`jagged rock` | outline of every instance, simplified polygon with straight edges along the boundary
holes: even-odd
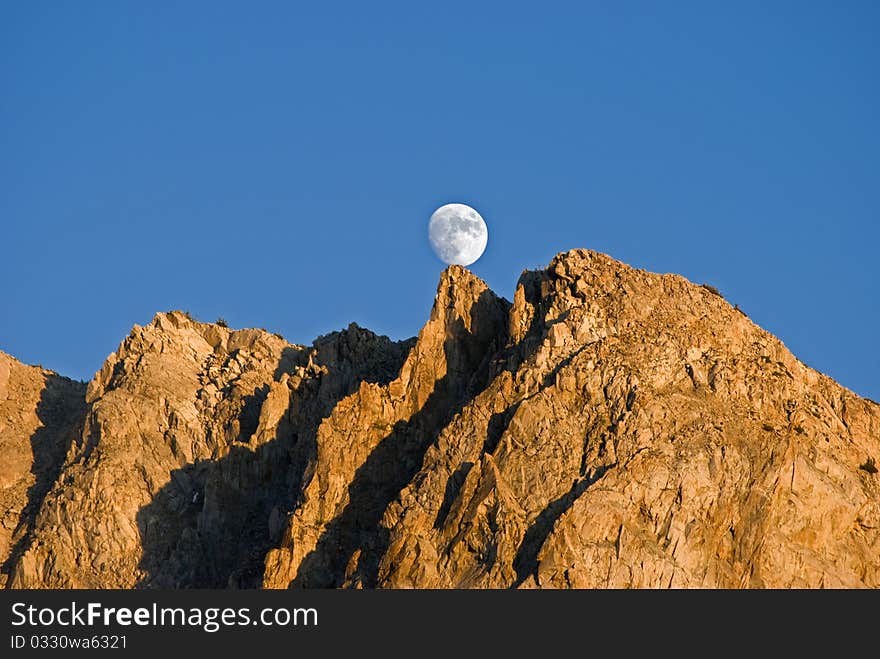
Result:
[[[260,330],[231,331],[172,311],[133,331],[87,387],[0,355],[0,502],[0,556],[11,587],[875,587],[880,586],[880,476],[867,467],[880,457],[880,408],[797,361],[783,345],[710,290],[675,276],[638,271],[599,253],[576,250],[558,255],[544,271],[522,273],[512,304],[496,296],[469,271],[454,265],[442,274],[430,319],[415,339],[396,343],[353,325],[303,348]]]
[[[25,549],[44,498],[58,478],[68,448],[81,428],[85,407],[85,384],[64,378],[53,372],[37,367],[23,365],[0,351],[0,479],[0,588],[6,584],[10,570]]]

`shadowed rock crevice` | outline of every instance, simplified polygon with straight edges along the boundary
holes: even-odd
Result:
[[[16,563],[33,541],[33,531],[38,514],[45,498],[56,483],[62,470],[65,458],[73,442],[82,430],[86,407],[85,400],[86,384],[46,372],[36,412],[41,425],[30,438],[30,446],[33,457],[31,471],[34,481],[27,491],[26,503],[20,514],[13,536],[15,541],[6,559],[0,567],[0,574],[7,575],[11,573]]]
[[[434,530],[442,527],[446,520],[453,504],[457,498],[468,474],[475,464],[473,462],[465,461],[448,477],[444,490],[444,496],[433,525]]]
[[[607,468],[601,468],[590,478],[586,478],[575,481],[568,492],[551,502],[537,516],[524,535],[513,561],[513,566],[518,579],[512,587],[516,587],[522,584],[528,577],[533,576],[537,578],[538,554],[559,519],[571,508],[574,503],[587,489],[604,475],[613,465]]]
[[[242,409],[237,419],[238,431],[235,441],[247,443],[251,440],[257,429],[259,423],[260,413],[269,391],[269,384],[254,389],[254,393],[244,397]]]
[[[490,419],[487,428],[487,436],[482,449],[483,453],[493,454],[495,451],[502,436],[507,429],[522,401],[518,401],[503,411],[495,413]]]

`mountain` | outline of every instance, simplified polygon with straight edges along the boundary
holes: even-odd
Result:
[[[556,256],[546,270],[523,272],[511,304],[465,269],[454,265],[442,274],[430,318],[415,339],[397,343],[354,325],[301,347],[265,331],[200,323],[181,312],[159,313],[147,327],[136,326],[87,386],[0,354],[0,581],[9,588],[366,587],[460,588],[717,587],[879,587],[880,576],[880,405],[859,397],[796,359],[783,345],[707,286],[631,268],[597,252],[575,250]]]

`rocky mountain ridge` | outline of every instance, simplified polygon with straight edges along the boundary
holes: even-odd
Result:
[[[0,524],[0,582],[11,588],[362,587],[510,588],[662,587],[880,587],[880,479],[874,466],[880,455],[880,408],[799,362],[782,344],[711,290],[678,277],[638,271],[599,253],[576,249],[555,257],[546,270],[522,273],[512,303],[497,296],[468,270],[453,265],[442,274],[430,318],[414,340],[395,342],[353,325],[300,347],[262,330],[238,330],[195,321],[181,312],[160,313],[145,327],[135,327],[87,386],[0,355]]]

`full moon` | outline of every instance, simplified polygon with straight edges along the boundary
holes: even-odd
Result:
[[[429,222],[429,240],[436,255],[446,264],[469,265],[475,262],[483,253],[487,245],[488,233],[486,223],[476,210],[464,204],[451,203],[438,208],[432,215]]]

